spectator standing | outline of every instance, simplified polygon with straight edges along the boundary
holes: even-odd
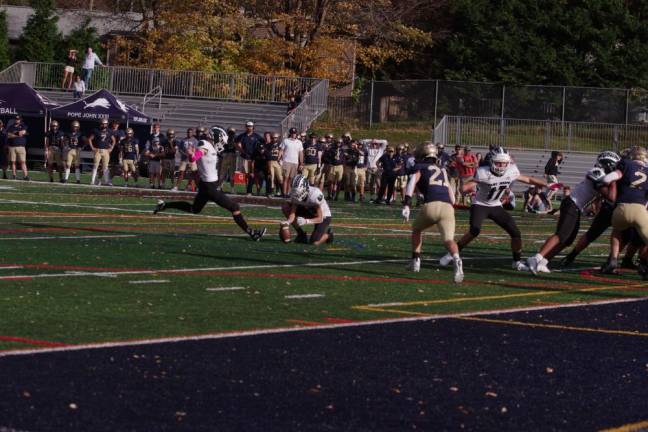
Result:
[[[548,184],[558,183],[559,167],[563,160],[563,154],[558,151],[552,151],[551,156],[544,168],[545,174],[546,179]],[[555,191],[550,190],[546,197],[550,200],[554,197]]]
[[[64,68],[64,75],[62,83],[62,89],[70,89],[72,86],[75,69],[77,62],[77,58],[76,56],[78,51],[71,48],[68,52],[65,63],[66,65]]]
[[[290,98],[289,103],[287,109],[287,114],[291,114],[297,107],[297,103],[295,97],[293,96],[291,97]]]
[[[103,64],[97,55],[93,51],[91,47],[86,48],[86,55],[82,66],[83,78],[82,78],[85,83],[86,90],[90,88],[90,81],[96,64],[103,66]]]
[[[272,134],[269,132],[264,132],[264,141],[258,141],[252,158],[253,166],[254,178],[256,186],[256,194],[259,195],[265,181],[266,197],[270,196],[272,188],[269,184],[268,177],[269,179],[268,164],[268,155],[266,151],[268,142],[269,144],[272,140]]]
[[[464,188],[462,186],[472,179],[478,166],[477,157],[471,152],[471,148],[467,146],[463,148],[464,152],[462,158],[457,159],[458,164],[458,168],[460,180],[460,188]],[[461,203],[465,205],[470,204],[466,202],[466,195],[461,193]]]
[[[75,75],[74,80],[72,84],[73,90],[73,95],[74,99],[78,99],[82,98],[85,92],[86,88],[85,82],[81,79],[79,75]]]
[[[297,138],[297,128],[290,128],[289,133],[289,137],[285,138],[282,143],[283,155],[282,163],[283,187],[283,193],[287,196],[290,190],[292,179],[303,169],[304,153],[303,142]]]
[[[253,155],[258,142],[264,142],[263,137],[254,131],[254,124],[251,120],[246,123],[246,130],[235,138],[235,143],[243,161],[243,169],[246,176],[247,189],[247,193],[251,195],[253,183],[254,183],[253,162]]]
[[[28,132],[27,126],[22,121],[22,117],[19,115],[15,115],[13,122],[9,122],[7,129],[7,133],[9,152],[9,161],[11,162],[12,174],[12,178],[16,180],[16,162],[20,163],[20,166],[23,173],[23,179],[28,181],[29,179],[26,163],[26,147]]]

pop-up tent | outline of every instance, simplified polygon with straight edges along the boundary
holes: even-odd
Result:
[[[144,114],[126,105],[111,93],[106,90],[99,90],[96,93],[74,102],[57,108],[51,111],[52,118],[93,122],[98,122],[103,119],[116,120],[123,124],[146,125],[150,124],[150,118]]]
[[[7,127],[12,122],[16,115],[21,115],[30,132],[27,141],[28,147],[42,147],[44,134],[46,127],[46,118],[49,111],[59,105],[41,95],[27,84],[23,83],[0,83],[0,118]]]

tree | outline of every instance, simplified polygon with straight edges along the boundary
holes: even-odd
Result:
[[[62,40],[61,34],[58,30],[57,25],[58,18],[55,14],[54,4],[53,0],[32,0],[31,5],[35,12],[28,20],[21,37],[19,55],[24,60],[31,61],[52,62],[56,60],[55,56]]]
[[[75,29],[64,38],[58,57],[62,59],[66,57],[68,53],[68,50],[74,49],[78,51],[79,58],[83,58],[86,48],[91,47],[96,54],[101,58],[105,58],[105,51],[100,42],[100,39],[96,29],[90,25],[90,18],[86,18],[79,27]]]
[[[7,20],[6,11],[2,10],[0,13],[0,70],[8,67],[11,62],[9,51],[9,44],[7,26]]]

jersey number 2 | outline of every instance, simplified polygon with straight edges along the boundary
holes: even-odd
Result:
[[[630,183],[631,187],[636,188],[647,180],[647,177],[645,173],[641,171],[636,171],[634,174],[638,179]]]
[[[444,184],[444,177],[443,173],[439,167],[433,165],[429,168],[431,172],[430,176],[429,185],[434,186],[443,186]]]

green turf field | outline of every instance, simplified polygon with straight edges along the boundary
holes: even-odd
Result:
[[[318,325],[557,304],[579,301],[588,302],[646,296],[646,287],[634,272],[604,277],[582,271],[603,261],[608,249],[607,238],[602,238],[585,252],[575,270],[535,277],[512,270],[508,237],[489,221],[482,230],[482,236],[463,252],[466,281],[460,285],[452,284],[452,268],[440,268],[435,260],[444,253],[435,232],[425,237],[423,269],[417,275],[404,270],[410,256],[409,227],[400,220],[400,208],[365,204],[332,203],[335,243],[319,247],[281,243],[278,237],[279,200],[247,199],[242,210],[253,227],[268,226],[268,235],[259,243],[252,242],[235,225],[227,212],[210,204],[198,217],[171,211],[155,216],[150,213],[159,196],[191,199],[189,195],[155,191],[0,180],[0,215],[4,222],[0,231],[0,350],[138,339],[184,336],[230,331]],[[524,237],[525,257],[535,251],[555,226],[555,217],[515,213]],[[468,211],[457,209],[457,235],[466,231]]]

